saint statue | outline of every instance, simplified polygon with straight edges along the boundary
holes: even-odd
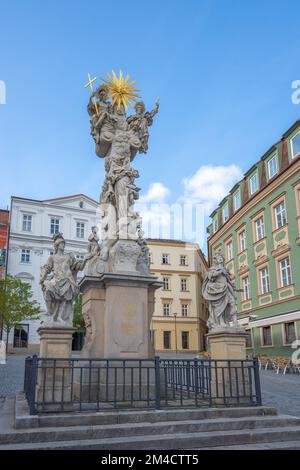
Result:
[[[115,269],[104,262],[109,261],[110,254],[115,252],[115,256],[135,257],[140,260],[135,264],[141,267],[144,275],[146,270],[146,263],[141,263],[141,251],[145,252],[145,242],[141,237],[141,219],[138,213],[134,209],[134,203],[139,197],[140,188],[136,186],[135,179],[139,177],[138,171],[132,167],[132,163],[137,153],[147,153],[149,136],[148,127],[152,125],[154,116],[158,113],[159,105],[158,99],[153,110],[149,112],[145,110],[145,104],[137,99],[137,89],[133,87],[134,82],[129,82],[129,76],[124,77],[121,71],[119,78],[113,71],[94,92],[91,84],[92,91],[88,106],[91,128],[91,134],[95,142],[97,155],[105,160],[105,178],[100,197],[100,206],[103,211],[108,212],[106,208],[109,204],[115,209],[110,211],[111,218],[106,222],[108,226],[106,233],[115,233],[115,239],[108,240],[107,236],[101,244],[98,256],[98,267],[95,257],[87,264],[87,274],[93,275],[107,269]],[[127,118],[126,113],[128,104],[134,108],[135,113]],[[102,244],[106,250],[106,254],[102,253]],[[128,240],[135,242],[135,246],[131,245]],[[119,248],[113,246],[119,242]],[[89,84],[93,83],[89,76]],[[122,240],[122,249],[120,246]]]
[[[235,293],[237,290],[231,278],[230,272],[226,268],[224,265],[224,259],[221,253],[217,252],[213,258],[213,266],[210,268],[202,286],[202,294],[204,298],[208,302],[209,310],[208,328],[210,329],[229,327],[231,322],[233,327],[238,327],[237,318],[236,297]]]
[[[83,270],[90,255],[83,260],[77,260],[73,253],[64,253],[65,243],[62,233],[54,234],[54,254],[49,257],[47,262],[41,269],[40,282],[46,305],[48,318],[43,326],[58,326],[73,327],[73,302],[79,290],[76,280],[78,271]]]

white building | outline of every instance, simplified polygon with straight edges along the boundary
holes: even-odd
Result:
[[[40,304],[42,315],[45,313],[46,309],[41,289],[39,283],[40,269],[46,262],[49,256],[53,251],[53,234],[59,232],[63,233],[66,243],[66,252],[73,252],[78,258],[82,258],[87,252],[87,241],[92,226],[97,224],[96,215],[98,203],[84,194],[40,201],[16,197],[12,197],[11,204],[8,259],[7,266],[7,273],[31,284],[35,300]],[[9,344],[16,347],[27,347],[31,350],[38,350],[39,338],[37,331],[41,320],[36,321],[24,321],[21,326],[10,333]]]

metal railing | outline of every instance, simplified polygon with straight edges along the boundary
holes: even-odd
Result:
[[[261,405],[261,394],[258,362],[256,358],[247,360],[223,360],[201,359],[181,360],[175,359],[129,359],[40,358],[33,356],[26,358],[25,365],[24,391],[32,414],[43,412],[128,409],[141,408],[147,409],[151,408],[156,409],[173,407],[252,406]]]

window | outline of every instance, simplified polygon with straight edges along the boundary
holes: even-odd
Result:
[[[21,252],[21,262],[24,263],[30,263],[30,250],[28,249],[22,249]]]
[[[289,344],[293,343],[296,339],[295,323],[293,322],[289,322],[284,324],[285,342],[285,344]]]
[[[265,235],[264,223],[264,219],[265,218],[261,217],[260,218],[256,220],[255,224],[256,228],[256,239],[257,241],[263,239]]]
[[[279,228],[283,226],[287,223],[286,214],[285,203],[286,202],[282,201],[274,208],[275,214],[276,224],[276,228]]]
[[[233,197],[234,207],[234,211],[238,210],[241,206],[241,194],[239,189],[236,193],[234,193]]]
[[[213,218],[213,233],[215,233],[218,229],[218,221],[217,216],[214,220]]]
[[[223,207],[222,211],[222,215],[223,223],[224,223],[228,220],[229,216],[228,209],[228,204],[227,204]]]
[[[231,241],[227,243],[227,261],[231,260],[233,257],[233,245],[232,241]]]
[[[269,293],[270,291],[269,275],[267,266],[266,268],[261,269],[260,272],[261,289],[261,293],[264,294]]]
[[[184,331],[183,330],[181,334],[182,340],[182,349],[189,349],[189,332]]]
[[[255,193],[258,189],[258,176],[256,172],[254,175],[250,177],[250,193],[251,195]]]
[[[59,229],[60,221],[58,218],[51,218],[50,227],[50,232],[51,234],[55,234],[59,233]]]
[[[79,207],[82,208],[84,207],[84,205],[83,201],[80,201],[79,203]]]
[[[84,234],[85,224],[81,222],[77,222],[76,225],[76,237],[79,238],[84,238]]]
[[[251,298],[250,285],[249,277],[247,276],[242,279],[243,296],[243,300],[249,300]]]
[[[268,162],[268,176],[270,180],[278,171],[277,158],[275,154]]]
[[[171,345],[171,332],[169,331],[163,331],[163,348],[166,349],[170,349]]]
[[[185,278],[181,278],[181,291],[187,291],[188,289],[187,283],[187,279]]]
[[[162,264],[169,264],[169,254],[162,254]]]
[[[28,345],[28,341],[29,325],[27,324],[20,324],[15,326],[14,331],[13,347],[18,348],[26,348]]]
[[[169,283],[169,278],[167,277],[163,277],[163,290],[170,290]]]
[[[300,132],[298,132],[291,140],[291,145],[292,159],[300,153]]]
[[[187,266],[187,256],[185,255],[180,255],[180,265],[185,266]]]
[[[22,230],[30,232],[32,229],[32,215],[24,214],[23,215],[23,226]]]
[[[183,304],[181,305],[182,315],[183,317],[187,317],[188,315],[188,306],[189,308],[188,304]]]
[[[291,269],[289,257],[283,259],[279,262],[280,266],[281,283],[281,287],[285,287],[291,284],[292,282],[291,273]]]
[[[271,326],[266,326],[262,328],[262,334],[263,346],[272,346],[272,333]]]
[[[241,252],[245,250],[246,248],[246,232],[244,229],[241,233],[240,231],[239,237],[240,245],[240,250]]]
[[[165,316],[169,316],[170,314],[170,304],[168,303],[164,303],[163,306],[163,315]]]

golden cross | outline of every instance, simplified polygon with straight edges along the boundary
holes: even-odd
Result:
[[[84,85],[85,88],[90,87],[92,93],[94,92],[94,88],[93,83],[97,78],[98,77],[94,77],[92,80],[90,73],[88,73],[88,79],[89,79],[88,83]],[[94,97],[94,103],[97,115],[99,114],[98,109],[97,102]]]

